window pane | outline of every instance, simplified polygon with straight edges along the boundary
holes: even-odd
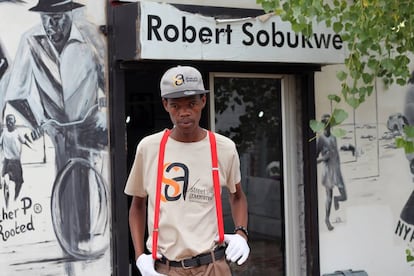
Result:
[[[251,254],[247,264],[240,267],[232,265],[234,275],[284,275],[284,258],[283,207],[282,145],[281,90],[282,79],[278,78],[240,76],[228,77],[214,76],[215,131],[229,137],[236,143],[241,160],[242,186],[247,196],[249,207],[249,227]],[[234,225],[232,221],[227,192],[223,189],[223,208],[226,232],[232,232]]]

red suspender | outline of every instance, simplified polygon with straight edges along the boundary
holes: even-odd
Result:
[[[152,247],[152,256],[155,261],[157,258],[158,234],[159,220],[160,201],[161,187],[163,172],[163,168],[165,148],[168,137],[170,133],[170,129],[166,129],[161,140],[159,151],[158,162],[158,170],[156,188],[155,208],[154,215],[154,219]]]
[[[210,145],[211,149],[212,165],[212,173],[214,184],[214,189],[216,208],[216,212],[218,225],[219,239],[219,244],[222,244],[224,240],[224,228],[222,212],[222,206],[220,189],[219,172],[218,164],[217,151],[215,135],[210,131],[208,131],[209,135]]]
[[[157,253],[159,226],[159,215],[160,205],[161,189],[163,172],[163,168],[165,148],[168,137],[170,133],[170,130],[166,130],[163,135],[160,145],[159,149],[158,166],[158,170],[156,188],[155,208],[154,213],[154,222],[152,242],[152,256],[155,261],[157,258]],[[211,150],[212,164],[212,173],[214,185],[215,200],[216,206],[216,212],[218,225],[219,239],[219,244],[223,243],[224,239],[224,228],[222,212],[222,206],[220,188],[218,163],[216,142],[215,135],[210,131],[208,131]]]

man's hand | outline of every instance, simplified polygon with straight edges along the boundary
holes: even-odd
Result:
[[[142,275],[143,276],[166,276],[166,275],[158,273],[155,269],[154,266],[154,259],[153,259],[151,254],[142,254],[137,258],[136,263],[136,265]],[[157,257],[161,258],[161,255],[157,254]]]
[[[249,255],[250,251],[250,249],[245,238],[238,234],[225,234],[224,237],[224,241],[227,245],[226,252],[225,250],[226,258],[226,259],[232,262],[237,262],[238,265],[242,265],[247,259]]]

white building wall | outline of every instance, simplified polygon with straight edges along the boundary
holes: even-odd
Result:
[[[347,200],[340,203],[338,210],[332,206],[330,220],[334,229],[329,231],[325,223],[325,205],[326,199],[325,188],[322,184],[321,175],[325,169],[323,164],[318,164],[318,198],[320,253],[320,269],[322,274],[344,269],[364,270],[370,275],[380,276],[395,275],[409,276],[414,274],[413,258],[414,246],[412,235],[414,225],[400,216],[414,187],[409,165],[411,156],[405,154],[404,150],[395,146],[395,138],[402,133],[397,130],[390,130],[388,126],[402,120],[394,114],[410,116],[409,98],[407,96],[413,88],[409,85],[402,87],[395,84],[386,90],[379,79],[374,94],[355,110],[342,103],[337,106],[346,110],[350,116],[340,127],[347,131],[345,137],[337,138],[337,147],[340,157],[340,166],[347,193]],[[316,119],[320,119],[322,114],[331,112],[336,106],[327,99],[328,94],[340,93],[340,84],[336,77],[336,73],[343,66],[326,66],[316,74],[315,83],[316,89]],[[333,190],[334,197],[339,195],[336,185]],[[410,211],[410,217],[414,217],[414,212]],[[353,156],[351,146],[355,148]]]

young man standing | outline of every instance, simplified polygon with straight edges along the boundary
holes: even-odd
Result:
[[[164,151],[160,145],[166,131],[159,132],[142,139],[137,147],[135,159],[125,189],[126,194],[133,196],[129,216],[130,229],[135,251],[136,265],[142,275],[202,275],[219,276],[232,275],[227,260],[241,265],[247,260],[250,250],[247,241],[248,236],[247,227],[247,201],[240,183],[241,179],[239,157],[234,142],[224,136],[214,133],[218,155],[218,172],[220,185],[228,188],[230,193],[230,203],[235,229],[234,234],[225,234],[223,243],[219,244],[219,230],[220,226],[216,212],[216,205],[212,170],[217,169],[212,166],[213,152],[208,131],[199,126],[202,111],[206,104],[206,95],[209,91],[205,90],[200,72],[193,67],[185,66],[178,66],[168,70],[163,76],[160,82],[162,102],[174,126],[168,133]],[[152,255],[145,253],[144,237],[146,224],[146,206],[148,206],[148,238],[146,245],[150,252],[156,251]],[[162,180],[159,197],[157,194],[157,177]],[[159,154],[164,156],[162,166],[158,166]],[[158,227],[154,227],[154,222],[159,221]],[[159,211],[156,207],[157,201],[158,197]],[[154,240],[158,248],[153,248]]]

